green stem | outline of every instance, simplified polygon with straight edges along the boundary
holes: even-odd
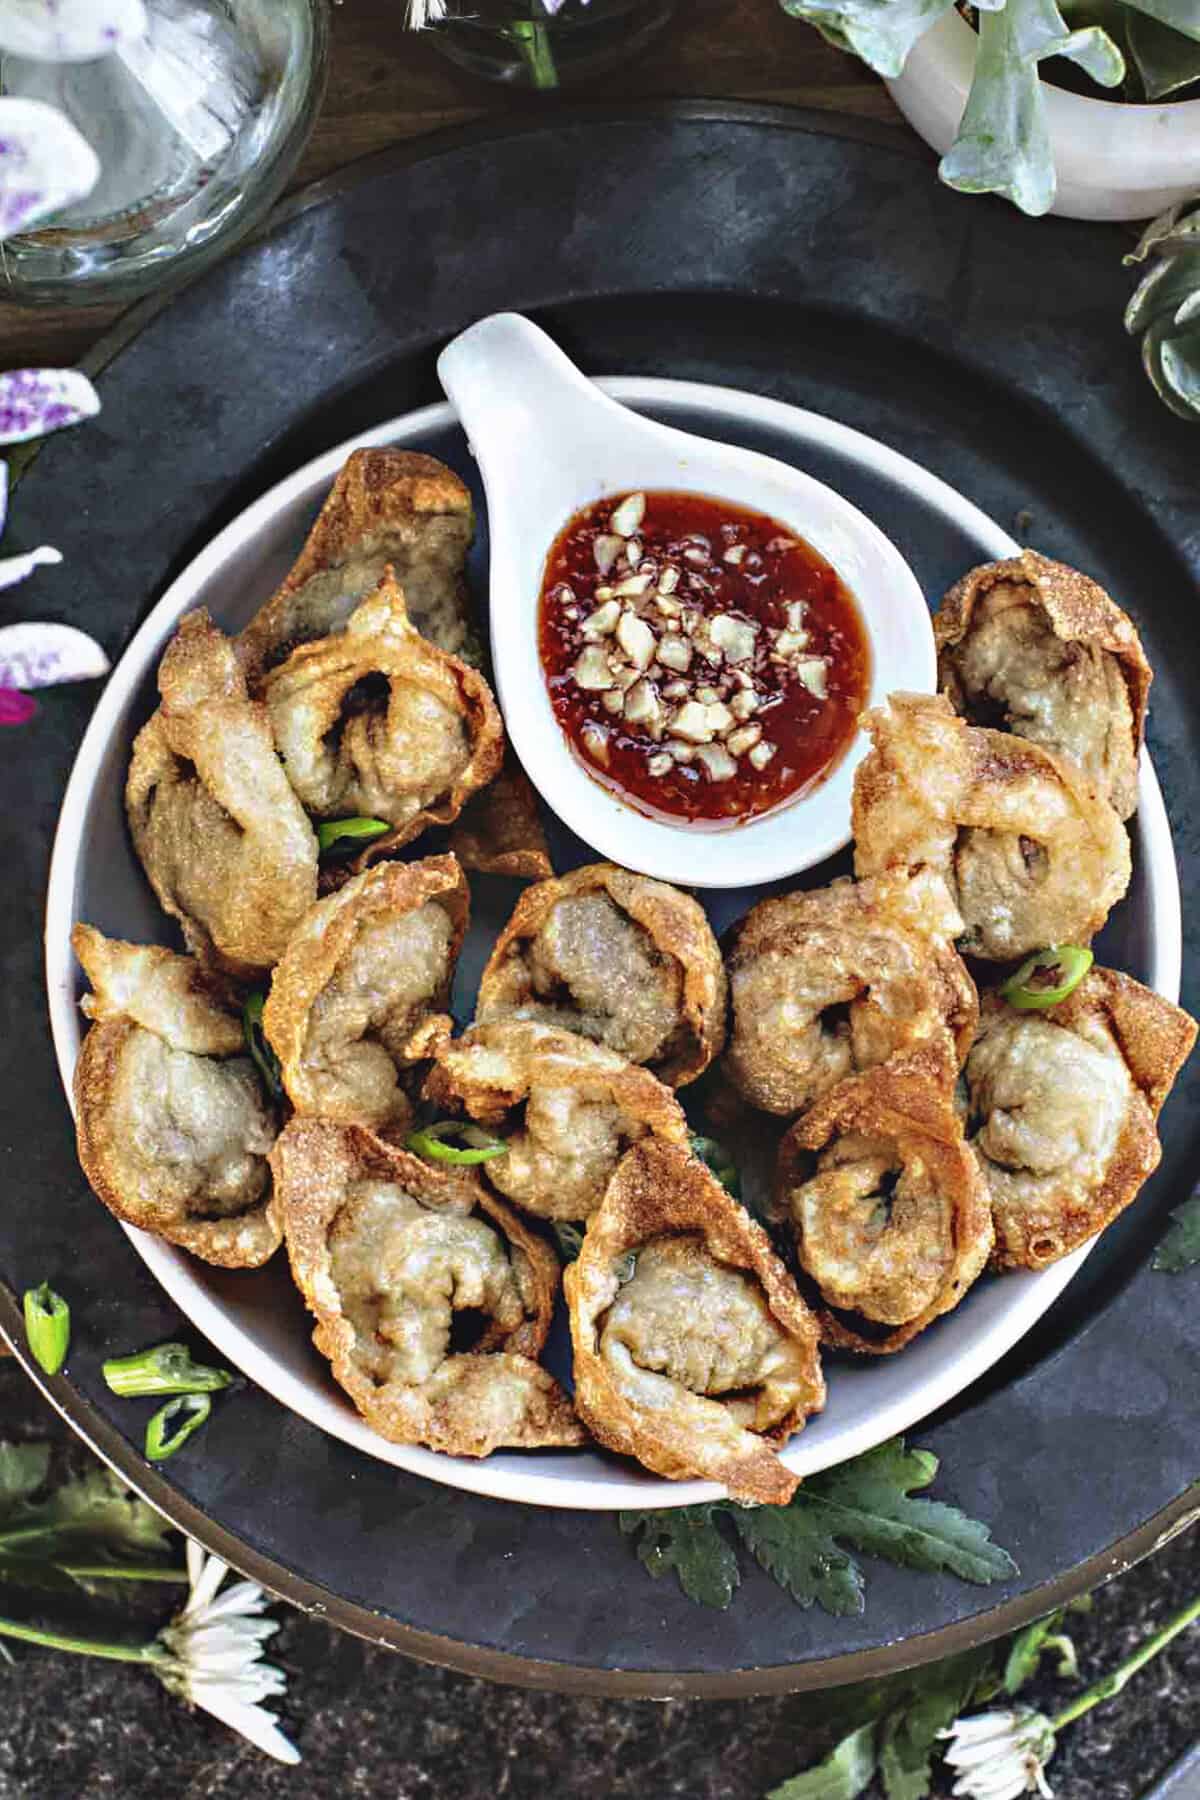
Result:
[[[1156,1656],[1178,1635],[1200,1617],[1200,1595],[1197,1595],[1170,1619],[1123,1663],[1087,1690],[1076,1700],[1050,1721],[1055,1733],[1100,1703],[1121,1691],[1131,1677]]]
[[[92,1565],[57,1562],[53,1565],[63,1573],[78,1579],[108,1579],[188,1585],[189,1578],[186,1570],[181,1568],[106,1564]]]
[[[88,1655],[114,1660],[146,1664],[164,1660],[164,1654],[160,1646],[153,1642],[141,1645],[123,1645],[81,1638],[48,1631],[0,1617],[0,1637],[7,1637],[77,1654]]]
[[[541,90],[556,89],[560,84],[547,24],[531,19],[515,21],[507,28],[510,37],[520,50],[527,67],[532,87]]]

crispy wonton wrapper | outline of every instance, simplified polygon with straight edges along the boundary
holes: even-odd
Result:
[[[720,1482],[742,1503],[786,1504],[799,1483],[774,1453],[825,1401],[817,1324],[762,1230],[701,1163],[680,1147],[648,1140],[627,1152],[588,1226],[580,1255],[563,1276],[571,1317],[577,1411],[599,1441],[671,1480],[703,1477]]]
[[[359,605],[340,633],[301,646],[266,678],[262,691],[289,781],[310,815],[328,819],[362,815],[388,821],[394,830],[370,843],[355,861],[360,868],[408,843],[432,825],[452,823],[468,797],[492,780],[501,767],[504,731],[491,690],[478,671],[433,647],[415,631],[408,617],[405,598],[388,569],[378,589]]]
[[[479,1021],[508,1017],[530,1018],[578,1033],[649,1069],[676,1088],[695,1079],[707,1067],[724,1042],[727,984],[719,948],[701,905],[678,889],[606,862],[585,866],[526,890],[499,938],[481,979],[477,1007]]]
[[[473,1025],[458,1039],[441,1049],[425,1085],[425,1097],[439,1107],[462,1109],[481,1124],[499,1129],[509,1145],[506,1154],[482,1165],[489,1184],[528,1211],[544,1218],[578,1221],[594,1212],[624,1150],[648,1134],[681,1146],[688,1144],[687,1120],[673,1093],[648,1071],[577,1035],[528,1021],[499,1019]]]
[[[771,897],[757,904],[736,928],[727,957],[732,1005],[732,1029],[721,1071],[744,1098],[759,1109],[782,1116],[794,1116],[842,1078],[925,1041],[945,1040],[959,1064],[968,1052],[979,1014],[975,987],[952,942],[964,927],[943,877],[925,868],[912,876],[897,870],[858,883],[842,879],[826,888]]]
[[[1002,727],[1073,761],[1124,820],[1136,810],[1138,758],[1152,673],[1133,623],[1101,587],[1080,572],[1026,549],[1019,557],[974,568],[949,590],[933,620],[942,687],[957,711],[974,724]]]
[[[523,769],[509,746],[500,772],[487,788],[469,799],[451,830],[450,848],[466,870],[535,881],[553,877],[554,869],[536,797]]]
[[[232,646],[203,610],[186,615],[163,657],[157,678],[163,703],[136,737],[127,779],[126,806],[135,847],[161,906],[179,920],[191,950],[203,961],[251,982],[278,961],[296,924],[317,898],[318,841],[277,755],[266,707],[250,698]]]
[[[996,1231],[995,1266],[1041,1268],[1069,1253],[1108,1225],[1132,1201],[1161,1158],[1155,1119],[1192,1047],[1198,1030],[1189,1015],[1124,973],[1094,966],[1066,1001],[1043,1011],[1019,1011],[995,993],[984,997],[979,1035],[966,1065],[970,1139],[990,1191]]]
[[[401,1134],[413,1117],[403,1078],[450,1039],[454,1023],[445,1010],[469,914],[469,891],[460,867],[451,855],[410,863],[388,862],[361,873],[313,907],[297,929],[274,973],[263,1015],[263,1029],[279,1060],[287,1096],[297,1112]]]
[[[536,1360],[546,1339],[559,1277],[557,1256],[515,1213],[463,1170],[443,1170],[356,1127],[297,1117],[280,1137],[272,1157],[292,1273],[316,1320],[313,1341],[368,1424],[385,1439],[478,1458],[500,1448],[579,1445],[587,1440],[565,1393]],[[462,1324],[483,1317],[483,1332],[468,1351],[451,1348],[456,1313]]]
[[[474,528],[471,499],[463,483],[445,465],[423,454],[383,448],[357,450],[346,460],[313,526],[300,557],[276,594],[263,606],[238,639],[238,648],[252,690],[299,645],[339,632],[360,602],[378,587],[389,564],[404,591],[415,628],[442,651],[459,656],[469,649],[472,631],[471,611],[463,571]]]
[[[930,868],[946,878],[967,927],[959,945],[964,952],[986,960],[1008,960],[1057,943],[1088,943],[1128,886],[1131,864],[1127,833],[1110,804],[1090,787],[1075,765],[1028,741],[1008,733],[969,726],[956,716],[945,698],[894,693],[886,706],[863,716],[874,746],[855,774],[852,814],[856,875],[870,877],[891,868]]]
[[[955,1067],[942,1046],[926,1045],[840,1082],[789,1130],[780,1147],[776,1197],[780,1212],[791,1223],[800,1263],[822,1293],[822,1338],[834,1346],[871,1354],[887,1354],[900,1349],[937,1317],[955,1307],[985,1266],[994,1241],[988,1191],[965,1140],[952,1100]]]
[[[187,1249],[208,1262],[231,1268],[259,1267],[269,1259],[282,1239],[267,1159],[279,1126],[245,1050],[241,1020],[221,989],[192,959],[161,948],[110,940],[81,923],[72,930],[72,945],[94,989],[81,1005],[93,1022],[81,1047],[74,1078],[79,1159],[94,1191],[117,1217]]]

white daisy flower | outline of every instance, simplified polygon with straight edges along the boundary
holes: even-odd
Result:
[[[261,1702],[284,1693],[287,1681],[281,1670],[260,1660],[263,1643],[279,1628],[276,1622],[261,1617],[268,1602],[260,1587],[243,1580],[219,1593],[228,1571],[227,1565],[189,1540],[186,1554],[191,1593],[181,1612],[159,1634],[158,1642],[165,1648],[168,1657],[150,1664],[169,1691],[212,1714],[267,1754],[286,1764],[298,1764],[300,1755]]]
[[[1052,1791],[1045,1779],[1044,1768],[1055,1750],[1055,1736],[1050,1722],[1043,1715],[1023,1706],[1011,1710],[992,1711],[956,1720],[951,1728],[938,1734],[952,1741],[943,1758],[959,1775],[952,1792],[969,1800],[1019,1800],[1019,1796],[1035,1793],[1052,1800]]]

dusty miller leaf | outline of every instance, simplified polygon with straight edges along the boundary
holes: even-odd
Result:
[[[727,1609],[741,1580],[736,1555],[717,1524],[715,1514],[725,1508],[718,1504],[658,1511],[623,1511],[619,1516],[621,1532],[637,1537],[637,1556],[655,1580],[673,1569],[686,1596],[694,1602],[721,1610]]]
[[[1200,1191],[1171,1213],[1172,1223],[1158,1248],[1153,1261],[1153,1269],[1166,1272],[1179,1272],[1200,1262]]]
[[[0,1555],[10,1558],[27,1555],[43,1560],[54,1560],[86,1546],[94,1561],[106,1553],[118,1558],[160,1552],[172,1526],[140,1498],[126,1490],[107,1469],[95,1468],[66,1482],[40,1503],[22,1506],[6,1518],[0,1528]]]
[[[953,4],[953,0],[781,0],[785,12],[816,27],[829,42],[862,58],[874,71],[887,78],[899,77],[912,46]]]
[[[4,1519],[18,1504],[28,1499],[46,1480],[50,1459],[50,1445],[42,1443],[13,1444],[0,1442],[0,1520]]]
[[[767,1800],[857,1800],[877,1772],[876,1727],[873,1722],[862,1726],[844,1738],[819,1765],[786,1781],[768,1794]]]

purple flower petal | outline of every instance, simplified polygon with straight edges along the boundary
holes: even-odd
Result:
[[[38,712],[38,705],[32,696],[8,687],[0,686],[0,727],[21,725],[29,721]]]
[[[96,60],[124,43],[141,37],[147,28],[144,0],[4,0],[0,7],[0,51],[51,63]]]
[[[99,413],[100,401],[90,380],[80,371],[73,369],[19,369],[0,374],[0,444],[23,442],[75,424]]]
[[[65,683],[96,679],[108,673],[110,662],[103,649],[92,637],[75,627],[52,622],[30,621],[0,628],[0,689],[38,689]]]
[[[55,107],[39,100],[5,96],[0,97],[0,240],[28,228],[41,218],[55,213],[90,192],[101,172],[95,152],[69,119]]]

